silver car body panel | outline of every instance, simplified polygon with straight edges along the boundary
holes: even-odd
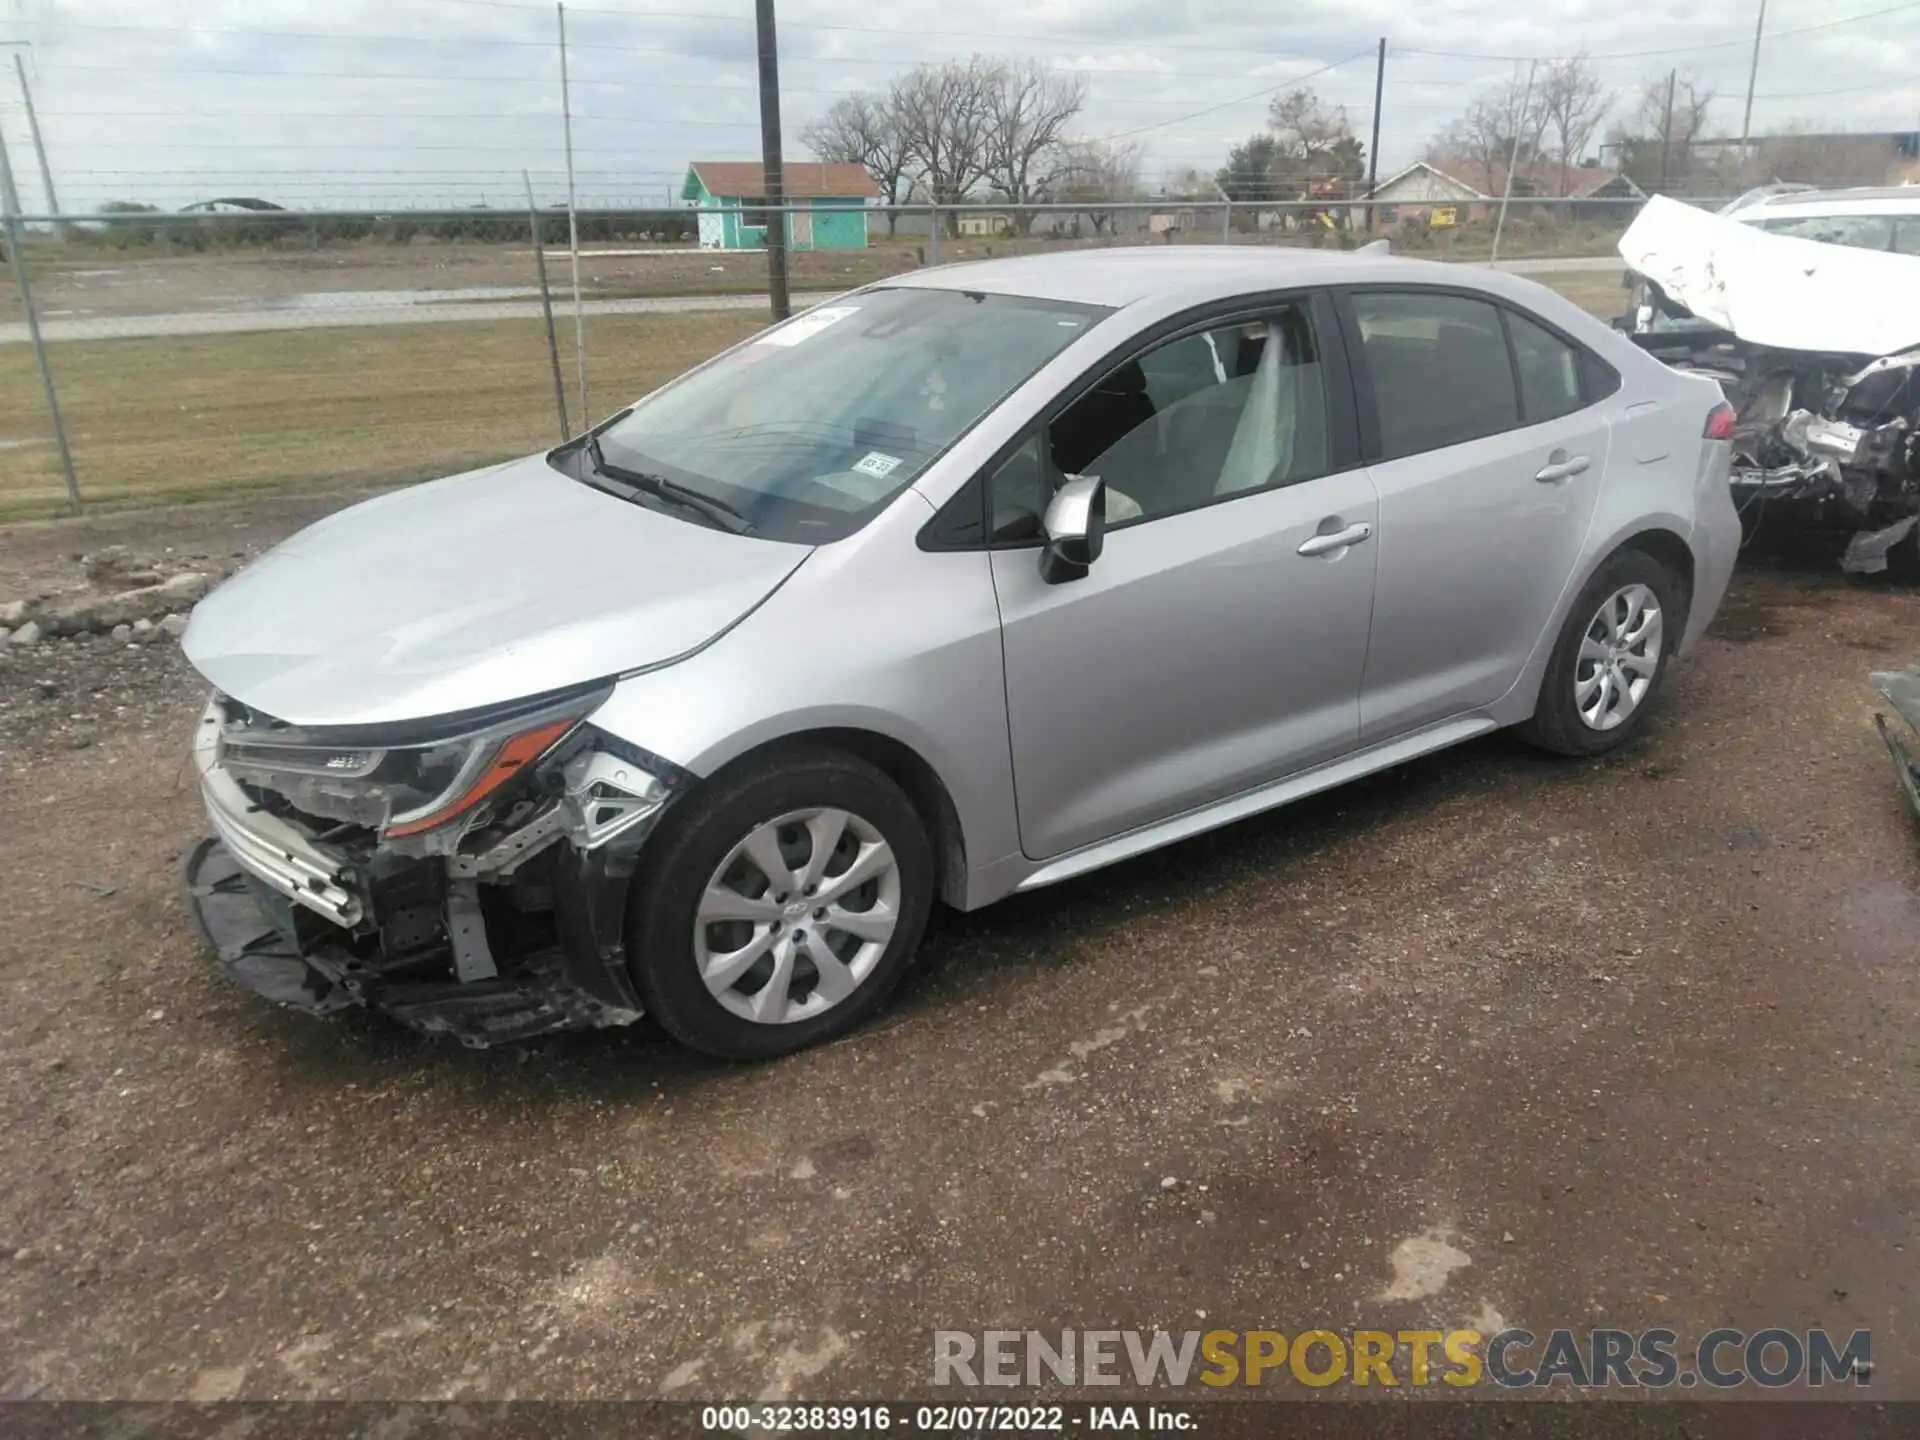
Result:
[[[1003,621],[1008,711],[1023,841],[1028,854],[1044,859],[1233,794],[1353,749],[1358,741],[1361,675],[1366,659],[1377,547],[1365,541],[1318,556],[1296,553],[1313,536],[1376,522],[1374,488],[1362,469],[1238,497],[1109,533],[1100,557],[1083,580],[1050,586],[1041,579],[1032,549],[992,551],[994,581]]]
[[[735,536],[641,507],[573,480],[536,456],[475,473],[404,489],[342,511],[300,532],[237,575],[195,611],[182,643],[189,659],[218,688],[292,725],[372,725],[475,709],[673,660],[711,640],[778,586],[809,554],[807,547]]]
[[[1685,641],[1696,639],[1724,591],[1740,532],[1725,486],[1726,448],[1701,437],[1715,387],[1672,371],[1556,296],[1519,276],[1393,258],[1254,248],[1176,247],[1013,259],[918,272],[885,283],[1007,292],[1116,307],[986,415],[859,532],[810,551],[710,530],[597,494],[533,461],[377,502],[306,533],[206,602],[187,638],[196,665],[247,704],[309,725],[417,718],[597,675],[624,675],[591,721],[597,728],[704,778],[766,745],[832,731],[856,731],[918,757],[950,800],[963,856],[949,868],[945,898],[968,909],[1227,822],[1531,714],[1548,654],[1577,592],[1611,551],[1645,531],[1665,531],[1693,554],[1694,585]],[[930,518],[1067,390],[1177,319],[1252,297],[1348,283],[1438,285],[1501,296],[1570,332],[1621,374],[1617,394],[1564,420],[1405,461],[1360,468],[1113,531],[1087,578],[1054,587],[1038,582],[1036,548],[930,552],[917,543]],[[444,523],[481,554],[437,559],[416,584],[369,571],[413,565]],[[1372,524],[1371,538],[1332,555],[1299,555],[1297,546],[1331,520]],[[1561,485],[1531,478],[1556,450],[1578,448],[1592,463]],[[470,518],[497,490],[504,514]]]

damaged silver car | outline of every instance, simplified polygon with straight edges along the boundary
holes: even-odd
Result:
[[[182,643],[216,691],[194,749],[213,834],[189,858],[192,909],[222,968],[263,996],[314,1013],[361,1005],[476,1046],[651,1016],[679,1041],[725,1057],[762,1058],[838,1035],[872,1012],[910,964],[936,899],[965,910],[1090,871],[1506,725],[1561,753],[1595,755],[1636,735],[1673,664],[1712,619],[1736,557],[1739,527],[1726,488],[1732,414],[1713,383],[1673,372],[1552,293],[1522,278],[1367,254],[1177,247],[1000,260],[899,276],[767,329],[554,452],[390,494],[324,519],[258,561],[198,606]]]
[[[1621,323],[1644,349],[1667,364],[1718,380],[1737,412],[1731,480],[1736,503],[1751,525],[1776,506],[1805,527],[1853,532],[1841,565],[1858,574],[1885,570],[1890,551],[1920,528],[1920,254],[1920,187],[1897,199],[1793,195],[1743,208],[1731,219],[1655,197],[1619,244],[1637,279],[1636,300]],[[1870,236],[1857,233],[1866,223],[1881,227]]]

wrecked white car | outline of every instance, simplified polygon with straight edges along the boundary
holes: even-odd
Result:
[[[1854,531],[1841,565],[1857,573],[1884,570],[1892,547],[1911,537],[1920,521],[1920,256],[1806,239],[1760,227],[1743,214],[1736,220],[1656,196],[1623,236],[1619,251],[1642,280],[1638,301],[1621,323],[1638,345],[1673,367],[1719,380],[1737,413],[1730,485],[1744,518],[1755,520],[1763,508],[1788,504],[1808,526]]]

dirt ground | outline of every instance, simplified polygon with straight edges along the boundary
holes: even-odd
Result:
[[[15,1397],[893,1397],[927,1393],[934,1328],[1576,1326],[1873,1329],[1875,1398],[1920,1397],[1914,1265],[1920,1107],[1920,837],[1874,730],[1866,672],[1920,656],[1920,592],[1780,562],[1751,564],[1639,740],[1597,762],[1551,761],[1497,736],[1094,876],[935,925],[926,974],[872,1027],[835,1046],[755,1069],[698,1062],[642,1029],[480,1054],[424,1042],[370,1018],[333,1023],[274,1012],[217,976],[188,929],[178,861],[202,826],[184,747],[202,687],[171,646],[50,645],[5,659],[0,693],[0,1395]],[[0,531],[0,589],[61,580],[70,554],[132,534],[198,554],[245,553],[339,498]],[[1395,1248],[1416,1236],[1443,1240],[1464,1258],[1418,1299],[1389,1298]]]

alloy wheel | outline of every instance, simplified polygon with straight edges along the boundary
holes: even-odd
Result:
[[[1644,701],[1656,677],[1662,653],[1663,619],[1656,594],[1645,584],[1633,583],[1618,589],[1603,602],[1584,631],[1574,670],[1574,700],[1581,719],[1591,730],[1608,731],[1625,723]]]
[[[700,898],[695,918],[694,951],[701,978],[711,995],[736,1017],[775,1026],[813,1019],[849,998],[867,980],[886,952],[900,919],[902,877],[893,851],[873,824],[845,809],[818,807],[790,812],[759,825],[735,845],[710,878]]]

